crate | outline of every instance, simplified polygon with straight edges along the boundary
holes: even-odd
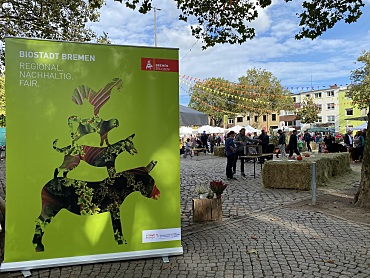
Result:
[[[262,146],[260,145],[246,145],[245,148],[245,155],[250,156],[261,156],[262,154]]]

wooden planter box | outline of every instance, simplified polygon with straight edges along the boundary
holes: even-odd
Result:
[[[193,199],[193,222],[212,221],[222,221],[222,204],[221,199],[215,198],[211,199]]]

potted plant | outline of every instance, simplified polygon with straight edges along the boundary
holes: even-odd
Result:
[[[221,195],[226,188],[228,186],[222,181],[215,181],[215,180],[210,182],[210,186],[211,190],[215,193],[218,199],[222,198],[221,197]]]
[[[205,184],[200,184],[196,189],[197,194],[198,194],[200,199],[206,199],[208,194],[208,190],[209,190]]]

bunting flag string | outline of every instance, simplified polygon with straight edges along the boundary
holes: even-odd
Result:
[[[236,87],[241,85],[238,85],[228,86],[231,84],[222,84],[225,86],[223,86],[217,83],[219,82],[209,81],[204,81],[195,83],[187,82],[187,80],[181,79],[180,78],[180,82],[185,84],[189,86],[190,87],[195,87],[202,86],[206,88],[222,90],[229,93],[229,94],[238,95],[242,95],[257,98],[265,97],[272,98],[279,98],[292,97],[289,95],[277,95],[272,91],[270,90],[269,92],[261,93],[254,91],[247,91],[247,86],[242,85],[244,89]],[[251,86],[255,89],[254,90],[258,89],[258,86]],[[265,89],[266,91],[266,87],[262,87]]]
[[[246,90],[248,89],[253,90],[251,89],[258,90],[268,90],[273,91],[276,89],[280,89],[284,91],[287,90],[291,91],[296,90],[302,90],[300,91],[309,90],[324,90],[332,88],[334,86],[324,86],[326,85],[318,86],[286,86],[272,87],[260,86],[246,85],[234,83],[225,82],[210,80],[202,80],[198,78],[193,77],[183,74],[179,78],[193,83],[203,83],[207,82],[213,85],[214,86],[218,86],[230,88],[234,88],[236,90]],[[352,85],[352,83],[341,84],[339,86],[335,84],[336,89],[337,87],[348,86]]]
[[[245,109],[249,112],[253,112],[257,114],[269,114],[273,112],[273,111],[270,110],[265,108],[259,108],[245,105],[235,102],[231,101],[233,104]],[[198,93],[207,94],[216,98],[216,99],[223,100],[221,97],[218,97],[213,94],[209,93],[211,92],[206,92],[202,90],[198,89],[197,91]],[[189,94],[191,95],[191,98],[193,98],[200,102],[200,103],[205,104],[205,102],[201,100],[193,94]],[[207,106],[212,109],[216,111],[222,111],[218,108],[213,106],[208,103],[207,102]],[[227,113],[235,114],[235,112],[229,112]],[[181,86],[179,87],[185,91],[185,90]]]

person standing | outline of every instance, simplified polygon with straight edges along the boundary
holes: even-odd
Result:
[[[236,169],[236,163],[238,159],[239,158],[240,158],[241,168],[241,175],[244,176],[245,176],[244,169],[244,165],[245,159],[240,157],[246,155],[245,150],[245,146],[249,143],[257,142],[257,140],[251,139],[247,136],[245,134],[245,128],[241,128],[239,132],[236,136],[235,138],[236,150],[236,157],[233,166],[233,172],[235,175]]]
[[[259,144],[261,144],[262,148],[262,153],[266,153],[268,152],[269,138],[269,137],[264,129],[263,130],[262,128],[261,133],[258,138]],[[264,162],[264,158],[262,156],[260,159],[260,163],[262,163]]]
[[[234,141],[235,133],[234,131],[230,131],[227,136],[227,138],[225,142],[225,150],[227,159],[226,170],[226,175],[228,179],[232,179],[237,180],[234,176],[233,178],[233,170],[232,170],[234,163],[235,158],[236,160],[236,147]]]
[[[300,153],[298,149],[298,145],[297,132],[296,130],[293,130],[293,132],[290,137],[288,146],[289,150],[289,158],[292,158],[293,152],[295,152],[299,157]]]
[[[203,132],[200,139],[202,143],[202,148],[204,148],[204,153],[209,152],[208,147],[208,134],[207,136],[206,131],[203,131]]]
[[[359,162],[361,160],[362,152],[362,148],[364,144],[365,141],[362,135],[362,130],[361,132],[360,130],[356,132],[356,134],[353,139],[353,150],[352,157],[355,163]]]
[[[350,154],[350,158],[352,159],[353,146],[353,142],[352,131],[350,130],[348,130],[346,134],[344,136],[344,144],[347,149],[347,150]]]
[[[185,151],[183,157],[186,158],[188,154],[192,157],[191,158],[193,157],[191,147],[191,143],[190,138],[187,138],[185,145]]]
[[[311,140],[312,142],[312,137],[308,131],[307,129],[304,134],[304,137],[303,138],[306,143],[307,147],[307,151],[309,152],[313,152],[312,151],[310,144]]]
[[[286,137],[284,132],[280,129],[278,131],[279,136],[278,143],[279,150],[281,155],[283,159],[286,158],[286,150],[285,152],[286,146]],[[277,156],[278,158],[278,155]]]
[[[210,149],[210,153],[213,154],[214,150],[215,143],[216,141],[215,134],[209,136]]]

